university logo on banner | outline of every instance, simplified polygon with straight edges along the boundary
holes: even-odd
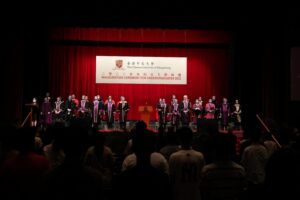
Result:
[[[96,56],[96,83],[113,83],[118,84],[122,83],[127,84],[179,84],[183,85],[187,84],[187,57],[145,57],[123,56]]]
[[[116,64],[117,69],[118,68],[122,68],[123,64],[123,60],[116,60],[115,62]]]

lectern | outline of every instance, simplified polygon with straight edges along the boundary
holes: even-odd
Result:
[[[139,106],[138,109],[138,110],[140,114],[140,119],[144,121],[147,125],[148,129],[149,128],[151,112],[153,112],[153,107],[151,106],[145,105],[141,105],[143,106]]]
[[[37,103],[29,103],[25,104],[25,106],[30,108],[30,110],[25,119],[21,125],[22,128],[28,120],[28,118],[30,122],[30,126],[32,126],[33,116],[34,110],[38,108],[38,107]]]

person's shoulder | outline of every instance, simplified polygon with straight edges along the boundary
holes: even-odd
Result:
[[[107,146],[104,146],[104,153],[107,154],[113,154],[111,148]]]
[[[181,156],[185,154],[182,152],[183,151],[179,149],[179,150],[175,152],[170,155],[169,160],[172,160],[170,159],[174,160],[180,158],[178,157],[183,157]]]
[[[136,156],[134,153],[127,155],[124,160],[125,163],[126,161],[129,162],[134,160],[135,162],[136,158]]]
[[[199,151],[197,151],[193,149],[192,152],[193,154],[199,156],[200,157],[204,157],[203,153]]]

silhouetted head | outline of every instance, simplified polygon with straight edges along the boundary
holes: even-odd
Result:
[[[180,141],[182,145],[182,147],[190,147],[192,142],[193,137],[193,133],[191,129],[188,127],[183,127],[179,129],[178,132]]]
[[[66,158],[70,158],[75,159],[80,161],[83,157],[85,153],[87,147],[88,139],[88,123],[85,121],[81,119],[75,119],[70,121],[70,127],[66,128],[64,134],[63,142],[63,146],[62,147],[66,155]]]
[[[146,130],[147,126],[147,125],[144,121],[140,120],[136,123],[136,128],[135,126],[136,130],[137,131],[141,131]]]
[[[36,127],[24,127],[17,130],[16,139],[16,149],[22,153],[26,153],[31,151],[34,149],[35,141]]]
[[[231,133],[226,134],[220,133],[219,132],[216,138],[216,155],[218,160],[227,160],[233,158],[234,154],[235,156],[236,137]]]
[[[256,122],[254,125],[253,123],[253,125],[250,130],[251,130],[250,134],[249,136],[252,142],[260,142],[260,140],[262,137],[262,131],[260,127]]]
[[[154,153],[155,149],[155,134],[151,131],[146,129],[143,131],[136,132],[133,134],[132,141],[132,149],[138,158],[145,157],[143,158],[150,156],[153,151]]]

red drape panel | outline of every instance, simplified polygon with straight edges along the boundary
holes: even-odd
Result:
[[[61,95],[65,100],[68,95],[74,93],[80,98],[82,94],[89,95],[90,102],[96,94],[100,94],[103,100],[107,99],[107,95],[112,95],[114,100],[118,101],[121,95],[125,96],[131,107],[128,118],[134,120],[139,119],[139,114],[137,110],[138,106],[145,104],[146,100],[151,105],[155,106],[160,97],[165,99],[169,104],[172,94],[175,94],[180,102],[184,94],[187,94],[192,102],[201,95],[205,102],[214,94],[220,99],[221,97],[228,96],[229,78],[229,50],[225,48],[162,48],[155,48],[105,47],[83,46],[74,46],[52,45],[50,49],[50,55],[49,59],[50,67],[50,92],[55,96]],[[95,73],[96,57],[101,55],[128,56],[144,56],[187,57],[187,85],[174,85],[130,84],[95,84],[96,77]],[[152,112],[152,120],[156,117]]]

